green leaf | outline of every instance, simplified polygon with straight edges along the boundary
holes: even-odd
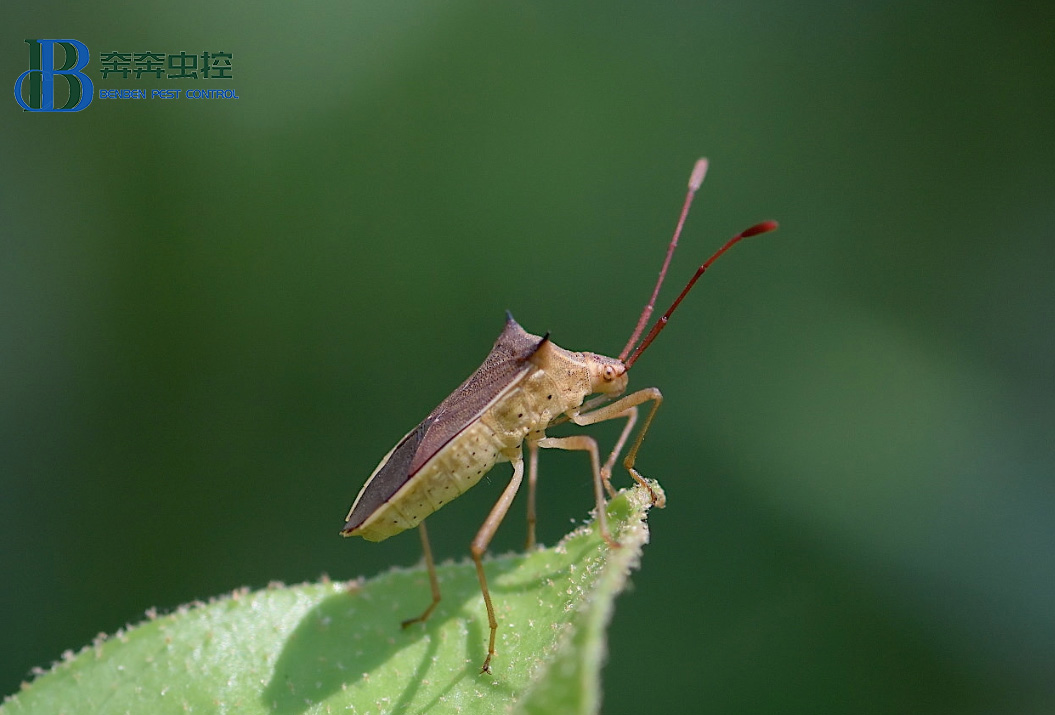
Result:
[[[428,622],[401,629],[400,620],[417,615],[428,602],[429,588],[424,568],[396,569],[365,582],[309,584],[236,592],[206,604],[186,605],[165,616],[148,615],[147,621],[64,656],[62,662],[4,701],[0,715],[218,712],[296,715],[303,713],[457,712],[592,713],[600,707],[600,669],[605,656],[604,631],[616,598],[649,537],[644,515],[652,502],[646,489],[623,491],[608,505],[610,529],[623,548],[607,548],[593,524],[577,529],[552,548],[487,560],[486,569],[499,623],[492,675],[478,673],[487,649],[488,621],[471,561],[438,567],[443,599]]]

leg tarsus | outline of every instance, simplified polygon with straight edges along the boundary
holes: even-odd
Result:
[[[666,504],[666,499],[664,494],[655,492],[648,480],[641,476],[639,472],[633,467],[624,465],[637,483],[648,491],[650,496],[651,505],[657,508],[665,508]]]
[[[484,598],[488,617],[488,622],[490,630],[488,650],[486,657],[480,671],[481,674],[486,673],[491,674],[490,664],[495,652],[495,641],[497,629],[497,622],[491,600],[482,562],[482,551],[478,552],[474,546],[472,554],[476,567],[478,578]]]

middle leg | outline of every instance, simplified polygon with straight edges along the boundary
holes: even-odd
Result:
[[[568,450],[585,451],[589,452],[593,477],[598,524],[602,537],[610,547],[617,548],[621,545],[611,537],[608,529],[606,516],[605,485],[601,475],[600,464],[597,442],[594,438],[586,435],[577,435],[568,437],[554,438],[543,438],[538,443],[541,448],[554,448]]]

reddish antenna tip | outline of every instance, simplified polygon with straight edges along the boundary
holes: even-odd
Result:
[[[741,237],[746,238],[773,231],[777,229],[780,225],[775,221],[769,220],[755,225],[742,232]]]
[[[736,235],[728,241],[700,266],[681,292],[668,309],[659,319],[641,342],[636,345],[632,352],[627,349],[629,356],[621,355],[620,358],[628,369],[632,366],[667,324],[670,317],[696,282],[713,263],[730,248],[743,239],[772,231],[778,228],[777,222],[770,220],[752,226]]]
[[[702,184],[708,169],[709,163],[707,158],[701,158],[697,160],[691,173],[688,185],[690,190],[694,192],[698,190]]]

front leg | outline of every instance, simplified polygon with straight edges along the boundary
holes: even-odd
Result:
[[[620,449],[636,418],[636,407],[651,400],[653,404],[635,440],[624,461],[624,465],[633,478],[651,493],[653,505],[660,507],[665,506],[665,498],[655,492],[648,483],[634,467],[639,449],[663,398],[657,387],[643,389],[625,396],[614,402],[584,414],[574,410],[567,412],[568,416],[575,424],[583,426],[621,417],[628,417],[628,424],[615,449]],[[613,450],[612,462],[617,452]]]

